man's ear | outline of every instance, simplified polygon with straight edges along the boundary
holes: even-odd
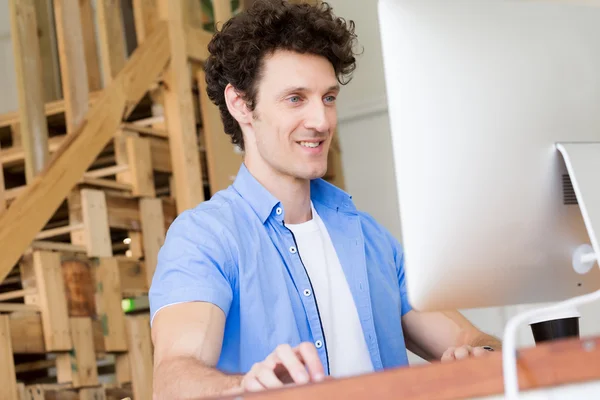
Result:
[[[252,112],[248,108],[245,101],[242,97],[240,93],[230,84],[228,84],[225,89],[224,94],[227,106],[230,114],[241,124],[249,124],[252,120]]]

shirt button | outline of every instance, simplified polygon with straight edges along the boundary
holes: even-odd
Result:
[[[305,289],[303,293],[305,297],[306,295],[307,297],[311,295],[311,291],[309,289]]]
[[[295,254],[297,251],[296,247],[292,246],[289,249],[289,251],[293,254]]]
[[[283,214],[282,213],[282,210],[279,206],[276,210],[276,214],[279,215]]]
[[[315,340],[315,345],[317,349],[321,348],[322,346],[323,345],[321,340],[317,340],[316,342]]]

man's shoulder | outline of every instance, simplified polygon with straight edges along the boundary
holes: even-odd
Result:
[[[185,229],[190,233],[196,231],[210,231],[215,234],[219,234],[228,229],[234,227],[237,221],[244,218],[247,214],[244,210],[241,197],[237,196],[233,189],[230,187],[216,193],[208,200],[201,202],[193,208],[184,211],[178,215],[169,229]]]

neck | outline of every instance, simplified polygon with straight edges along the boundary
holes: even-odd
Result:
[[[310,203],[310,181],[305,179],[300,179],[279,173],[266,166],[262,168],[252,163],[245,160],[246,167],[255,178],[275,197],[281,202],[285,211],[285,222],[291,224],[297,224],[309,221],[312,217],[312,213]]]

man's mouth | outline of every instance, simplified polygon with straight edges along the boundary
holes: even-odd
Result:
[[[301,141],[297,143],[301,144],[299,145],[309,148],[316,148],[324,142],[320,141]]]

